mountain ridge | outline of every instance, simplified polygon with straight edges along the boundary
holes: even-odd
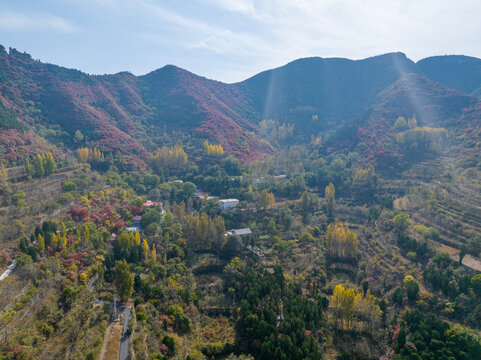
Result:
[[[221,144],[227,152],[247,162],[273,152],[274,147],[261,136],[258,125],[263,120],[271,118],[278,124],[291,124],[299,138],[334,131],[357,118],[369,108],[378,107],[383,92],[408,74],[424,77],[425,81],[445,85],[453,79],[440,76],[436,69],[445,66],[446,57],[427,58],[416,63],[400,52],[389,53],[358,60],[316,57],[297,59],[281,67],[264,71],[240,82],[228,84],[197,75],[174,65],[167,65],[141,76],[125,71],[114,74],[90,75],[80,71],[34,60],[30,55],[11,48],[8,52],[0,45],[0,102],[18,116],[19,121],[32,129],[52,126],[62,133],[62,141],[73,148],[83,145],[98,147],[105,151],[117,151],[145,156],[163,143],[148,141],[155,133],[180,132]],[[443,98],[446,106],[474,106],[474,98],[468,104],[456,103],[457,95],[451,93]],[[471,84],[458,85],[458,89],[477,89]],[[76,131],[81,131],[84,140],[75,141]],[[416,93],[420,99],[427,88]],[[478,62],[476,58],[469,58],[469,64]],[[427,118],[426,114],[416,114],[422,118]],[[459,107],[455,112],[460,116],[461,112]],[[430,84],[428,88],[433,89],[437,86]],[[426,72],[435,79],[428,78]]]

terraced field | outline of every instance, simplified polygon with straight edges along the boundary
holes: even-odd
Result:
[[[0,196],[0,230],[1,234],[0,249],[6,249],[14,247],[18,241],[19,237],[26,236],[32,231],[34,225],[54,216],[59,213],[66,210],[71,204],[64,201],[60,201],[62,194],[62,186],[65,181],[73,178],[82,172],[82,168],[78,166],[69,166],[69,167],[58,169],[56,173],[48,177],[28,181],[24,178],[25,174],[22,167],[17,167],[8,169],[9,179],[9,192]],[[25,192],[25,205],[22,207],[18,207],[11,203],[11,196],[20,190]]]

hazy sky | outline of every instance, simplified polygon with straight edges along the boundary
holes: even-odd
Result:
[[[362,58],[393,51],[401,51],[414,60],[433,55],[462,54],[481,57],[481,0],[218,0],[0,0],[0,44],[30,53],[34,58],[96,74],[111,73],[127,70],[139,75],[171,63],[207,77],[228,82],[240,81],[260,71],[281,65],[298,58],[307,56]]]

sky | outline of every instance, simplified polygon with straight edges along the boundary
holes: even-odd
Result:
[[[314,56],[359,59],[399,50],[415,61],[433,55],[460,54],[481,57],[481,20],[481,1],[477,0],[160,0],[1,0],[0,5],[0,44],[30,53],[34,59],[78,69],[91,74],[101,74],[129,71],[137,75],[142,75],[168,64],[173,64],[209,78],[226,82],[241,81],[261,71],[283,65],[298,58]]]

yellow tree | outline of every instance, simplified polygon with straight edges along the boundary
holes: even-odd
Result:
[[[45,249],[45,242],[43,236],[40,234],[38,234],[38,248],[40,252],[43,252]]]
[[[349,288],[345,288],[341,285],[337,285],[334,289],[330,303],[337,321],[337,326],[339,326],[339,319],[340,321],[340,327],[344,329],[344,323],[348,329],[355,329],[357,326],[357,330],[362,331],[366,328],[371,329],[375,328],[382,314],[382,312],[376,302],[375,297],[371,294],[369,290],[365,293]]]
[[[84,231],[84,240],[86,245],[89,244],[90,238],[90,230],[88,226],[86,225],[85,224]]]
[[[47,176],[53,174],[56,168],[56,164],[52,154],[49,151],[44,158],[44,167],[45,175]]]
[[[4,167],[3,163],[1,163],[0,168],[0,182],[6,182],[8,179],[8,174],[5,168]]]
[[[350,288],[344,292],[341,305],[342,307],[343,317],[346,323],[347,328],[350,329],[351,327],[353,316],[354,300],[356,296],[356,294],[354,290]]]
[[[156,249],[156,248],[155,244],[152,244],[152,248],[151,255],[152,260],[155,264],[157,258]]]
[[[135,234],[135,243],[136,245],[140,245],[140,243],[141,241],[139,232],[137,231]]]
[[[326,233],[326,241],[328,253],[330,256],[347,257],[352,257],[357,250],[358,242],[358,238],[356,233],[350,230],[347,225],[336,221],[335,223],[331,223],[328,227]]]
[[[52,247],[55,251],[58,250],[59,244],[58,238],[56,234],[52,234],[51,243]]]
[[[65,225],[63,221],[61,223],[61,235],[62,237],[66,237],[67,235],[67,230]]]
[[[325,188],[325,197],[327,208],[327,214],[328,218],[332,221],[334,219],[335,211],[335,188],[332,182]]]
[[[143,243],[143,249],[144,259],[146,260],[148,259],[149,251],[149,247],[147,242],[144,238]]]
[[[67,237],[65,236],[61,238],[62,244],[63,256],[66,257],[67,257],[68,253]]]
[[[337,321],[341,320],[341,325],[342,323],[342,305],[343,297],[345,292],[345,288],[343,286],[339,284],[340,285],[336,285],[333,291],[333,295],[331,298],[330,304],[331,304],[333,309],[336,320]]]
[[[88,161],[89,153],[89,149],[87,148],[81,148],[77,149],[77,155],[80,162],[84,162],[84,163]]]
[[[33,174],[33,169],[32,164],[31,166],[28,156],[27,158],[26,156],[24,165],[25,169],[25,172],[28,179],[32,179],[31,178]]]
[[[260,197],[260,201],[261,207],[265,208],[263,209],[268,209],[274,204],[275,200],[274,194],[271,192],[266,191],[268,190],[263,190],[261,193]]]

